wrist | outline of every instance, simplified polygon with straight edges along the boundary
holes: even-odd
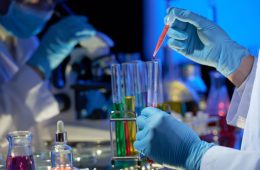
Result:
[[[42,76],[43,74],[44,79],[49,79],[51,74],[51,70],[49,61],[47,55],[41,51],[42,50],[38,48],[33,55],[28,61],[27,64],[29,65],[37,71],[35,72],[41,72]]]
[[[247,77],[250,73],[252,69],[254,62],[254,57],[250,55],[248,56],[243,58],[240,65],[236,71],[231,74],[228,78],[236,87],[240,87],[241,84],[245,81]]]
[[[185,169],[190,170],[198,170],[200,169],[201,161],[203,156],[206,152],[209,149],[216,144],[212,143],[208,143],[204,141],[201,141],[192,145],[190,150],[189,155],[185,163]]]

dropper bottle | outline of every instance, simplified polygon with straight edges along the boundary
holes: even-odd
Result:
[[[55,136],[55,142],[51,150],[51,162],[52,170],[73,170],[73,157],[72,148],[68,145],[67,144],[67,133],[64,128],[64,124],[63,121],[58,121],[57,124],[57,130]]]

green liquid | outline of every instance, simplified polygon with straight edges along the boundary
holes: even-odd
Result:
[[[115,130],[116,142],[116,146],[117,156],[125,156],[126,154],[126,148],[125,137],[124,126],[124,122],[120,121],[116,121],[115,124]],[[112,107],[113,111],[120,111],[120,113],[115,113],[112,115],[110,116],[113,118],[123,118],[123,104],[121,103],[114,103]]]

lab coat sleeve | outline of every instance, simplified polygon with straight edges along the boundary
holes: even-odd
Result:
[[[0,86],[0,116],[11,115],[13,119],[13,123],[19,127],[16,128],[25,129],[31,127],[33,123],[43,121],[52,117],[58,114],[59,110],[58,105],[53,96],[47,87],[47,83],[41,80],[37,73],[34,72],[30,66],[24,65],[10,81]]]
[[[220,146],[214,146],[207,151],[202,158],[201,167],[200,165],[200,170],[225,170],[223,169],[232,170],[259,170],[260,168],[260,152],[252,151],[242,151]]]
[[[256,72],[258,60],[256,57],[254,63],[252,70],[247,78],[240,87],[235,89],[233,94],[231,102],[227,116],[227,123],[234,126],[241,128],[244,128],[250,104],[252,91],[254,83]]]

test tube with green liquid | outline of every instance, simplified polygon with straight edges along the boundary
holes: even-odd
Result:
[[[124,114],[123,113],[123,108],[124,106],[122,98],[122,89],[121,72],[121,68],[119,64],[112,64],[111,68],[112,76],[111,74],[112,92],[112,97],[113,103],[112,110],[115,112],[112,112],[111,117],[112,118],[123,118]],[[117,156],[122,157],[122,156],[126,156],[126,146],[125,133],[124,122],[120,121],[115,121],[115,132],[116,144],[116,148]]]
[[[125,116],[125,117],[130,118],[136,118],[135,109],[135,86],[136,88],[134,81],[134,63],[123,63],[122,65],[123,79],[124,99],[124,103],[125,105],[124,110],[126,115]],[[125,122],[125,126],[126,144],[126,148],[127,155],[131,156],[136,155],[136,153],[133,144],[135,142],[136,138],[136,123],[132,121],[128,121],[130,122]],[[128,128],[128,132],[127,130]]]

